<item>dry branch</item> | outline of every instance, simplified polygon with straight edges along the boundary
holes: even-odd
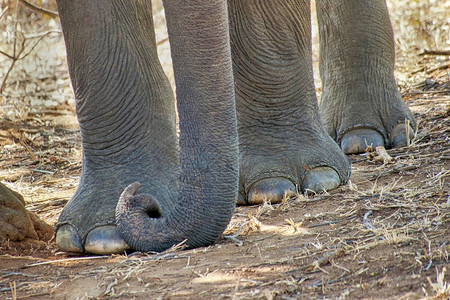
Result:
[[[26,43],[29,39],[23,37],[20,47],[18,51],[16,51],[17,47],[17,34],[18,32],[16,28],[16,30],[15,37],[13,47],[13,53],[12,55],[5,53],[7,52],[0,51],[0,54],[4,55],[12,60],[12,62],[5,75],[3,79],[2,83],[0,87],[0,94],[2,94],[6,84],[6,82],[17,61],[21,60],[25,58],[33,52],[33,51],[42,39],[48,35],[52,33],[61,33],[57,31],[49,31],[39,36],[38,39],[33,45],[27,53],[23,54],[26,48]],[[16,21],[16,25],[17,27],[17,23]]]
[[[419,56],[428,55],[450,55],[450,50],[430,50],[424,49],[422,53],[419,54]]]
[[[44,265],[54,264],[62,262],[79,261],[84,260],[88,260],[101,259],[108,258],[111,256],[93,256],[89,257],[79,257],[62,259],[58,260],[54,260],[42,262],[37,263],[29,264],[22,266],[22,268],[27,268]]]
[[[45,9],[37,6],[25,0],[20,0],[20,2],[29,8],[30,8],[35,11],[42,13],[51,17],[55,18],[59,16],[57,12],[55,12],[48,10]]]

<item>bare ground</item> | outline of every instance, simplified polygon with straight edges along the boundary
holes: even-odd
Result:
[[[450,149],[450,88],[448,55],[418,55],[425,50],[449,49],[448,25],[448,14],[432,1],[421,6],[413,1],[390,1],[394,27],[397,33],[397,79],[405,100],[414,113],[419,123],[416,139],[408,147],[387,151],[388,156],[380,150],[365,154],[352,156],[352,177],[347,185],[325,194],[299,195],[280,204],[237,208],[223,239],[210,247],[191,250],[174,249],[158,254],[129,253],[125,255],[72,257],[58,251],[53,241],[47,243],[30,241],[19,243],[6,241],[0,245],[0,299],[150,299],[192,298],[273,299],[450,299],[449,257],[450,223],[449,169]],[[2,182],[26,196],[27,208],[54,225],[64,205],[75,191],[81,170],[81,153],[80,138],[64,64],[56,60],[50,76],[47,67],[37,70],[18,64],[11,72],[1,99],[0,138],[0,177]],[[61,42],[61,36],[49,36],[47,43]],[[157,5],[156,24],[161,22],[162,11]],[[417,37],[408,36],[409,25],[416,29]],[[158,37],[161,47],[168,47],[163,34]],[[50,20],[43,20],[38,20],[51,27]],[[170,63],[163,59],[166,69],[170,69]],[[29,95],[33,92],[39,94],[34,98]]]

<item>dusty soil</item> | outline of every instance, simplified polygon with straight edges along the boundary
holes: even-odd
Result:
[[[448,15],[443,8],[434,2],[419,4],[414,1],[390,1],[393,24],[396,31],[397,77],[401,92],[419,122],[418,134],[409,147],[386,151],[390,157],[379,151],[352,156],[352,176],[348,184],[328,193],[312,195],[299,195],[280,204],[237,208],[223,239],[209,247],[190,250],[172,249],[163,253],[130,253],[121,255],[72,257],[58,251],[53,241],[16,243],[6,241],[0,245],[0,299],[154,299],[201,298],[264,299],[422,299],[450,299],[449,255],[450,251],[450,189],[449,185],[450,133],[450,104],[449,55],[421,54],[425,50],[446,50],[450,49]],[[24,195],[28,208],[50,224],[55,224],[59,213],[75,191],[81,170],[81,144],[68,77],[63,61],[64,53],[58,52],[51,66],[36,70],[19,64],[11,71],[0,104],[0,177],[2,182]],[[53,18],[43,18],[41,14],[27,12],[24,16],[47,30],[55,30],[58,25]],[[160,3],[156,1],[156,19],[160,47],[167,49]],[[53,48],[62,43],[61,35],[44,38],[34,60],[41,59],[47,43]],[[170,61],[162,56],[163,63],[170,77]],[[39,87],[36,98],[28,98],[35,90]],[[414,31],[417,37],[411,37],[411,27]],[[55,9],[50,2],[46,8]],[[10,64],[1,64],[8,70]],[[6,27],[9,23],[0,18]]]

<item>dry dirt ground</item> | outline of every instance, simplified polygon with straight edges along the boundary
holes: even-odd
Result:
[[[182,246],[162,253],[130,253],[121,255],[72,257],[58,251],[54,243],[16,243],[5,241],[0,245],[0,299],[196,299],[209,298],[254,299],[449,299],[450,209],[449,187],[450,131],[449,28],[450,1],[405,1],[388,1],[396,34],[397,76],[399,86],[406,102],[413,111],[419,123],[416,137],[409,147],[391,150],[352,155],[352,177],[348,184],[328,193],[312,195],[299,195],[280,204],[237,208],[223,239],[209,247],[182,251]],[[75,191],[81,170],[80,137],[73,106],[73,98],[64,61],[64,52],[58,20],[21,5],[17,14],[15,0],[1,3],[0,18],[0,79],[3,83],[0,104],[0,177],[2,182],[24,195],[28,208],[50,224],[54,224],[64,205]],[[155,14],[162,61],[170,77],[170,62],[167,58],[168,43],[164,35],[162,6],[155,0]],[[54,2],[36,1],[39,6],[55,11]],[[425,50],[442,51],[437,53],[423,54]],[[19,49],[14,56],[13,44]]]

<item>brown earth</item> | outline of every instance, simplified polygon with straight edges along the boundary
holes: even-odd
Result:
[[[352,177],[348,184],[328,193],[313,195],[299,195],[280,204],[237,208],[223,239],[209,247],[190,250],[174,249],[158,254],[129,253],[125,255],[71,257],[58,251],[53,241],[18,243],[6,241],[0,245],[0,299],[185,299],[221,298],[244,299],[449,299],[450,207],[449,185],[450,133],[450,98],[449,55],[423,54],[424,50],[448,50],[450,46],[448,17],[450,4],[418,3],[411,1],[389,1],[396,38],[397,67],[396,74],[402,94],[419,122],[418,134],[409,147],[386,151],[388,155],[381,150],[352,157]],[[27,202],[27,208],[49,223],[54,225],[64,205],[75,191],[81,170],[81,142],[65,65],[61,63],[64,53],[57,53],[57,58],[34,69],[21,60],[12,68],[0,101],[0,177],[3,183],[21,193]],[[54,30],[55,20],[22,8],[23,20],[40,25],[39,30]],[[60,34],[46,38],[29,56],[35,62],[45,59],[46,42],[54,48],[62,43]],[[156,1],[156,21],[160,48],[168,47],[164,34],[161,5]],[[10,61],[3,56],[0,78],[4,78]],[[162,62],[170,74],[170,61],[165,50]],[[9,23],[0,11],[1,25],[7,29]],[[10,44],[0,44],[0,51],[9,51]],[[55,10],[52,2],[45,7]]]

